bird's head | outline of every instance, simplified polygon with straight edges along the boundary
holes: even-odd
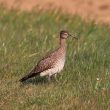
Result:
[[[70,34],[68,31],[63,30],[61,31],[60,32],[60,38],[65,39],[66,39],[71,36],[72,37],[76,39],[79,39],[74,35]]]

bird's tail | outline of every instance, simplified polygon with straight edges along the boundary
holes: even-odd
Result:
[[[35,77],[33,76],[39,75],[39,73],[35,73],[31,72],[30,73],[19,80],[21,82],[23,82],[30,78]]]

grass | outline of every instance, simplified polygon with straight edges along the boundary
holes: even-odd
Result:
[[[72,17],[60,14],[60,13],[55,11],[47,13],[45,12],[33,12],[29,13],[23,12],[11,11],[11,12],[1,9],[0,12],[0,110],[61,110],[110,110],[110,27],[102,24],[97,24],[97,25],[93,22],[86,22],[82,20],[77,16]],[[54,81],[48,83],[45,78],[40,78],[38,77],[31,80],[27,81],[27,83],[23,85],[18,80],[23,76],[29,72],[30,70],[47,52],[52,50],[58,46],[58,32],[63,29],[66,29],[74,33],[74,32],[78,34],[79,38],[78,42],[70,38],[67,42],[68,44],[67,58],[64,70],[61,73],[58,77],[58,82]]]

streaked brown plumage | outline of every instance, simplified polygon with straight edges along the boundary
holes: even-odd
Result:
[[[60,34],[60,44],[59,48],[54,51],[53,52],[49,54],[41,60],[40,60],[36,66],[32,70],[29,74],[25,76],[21,79],[19,80],[22,82],[37,75],[43,76],[47,76],[47,74],[50,81],[50,77],[57,74],[58,73],[63,69],[65,61],[66,49],[66,39],[71,35],[66,31],[61,31]]]

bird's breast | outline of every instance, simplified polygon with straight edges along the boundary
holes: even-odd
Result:
[[[56,62],[54,67],[56,70],[58,74],[63,68],[65,63],[65,59],[63,58],[61,59],[60,59],[57,61]]]

